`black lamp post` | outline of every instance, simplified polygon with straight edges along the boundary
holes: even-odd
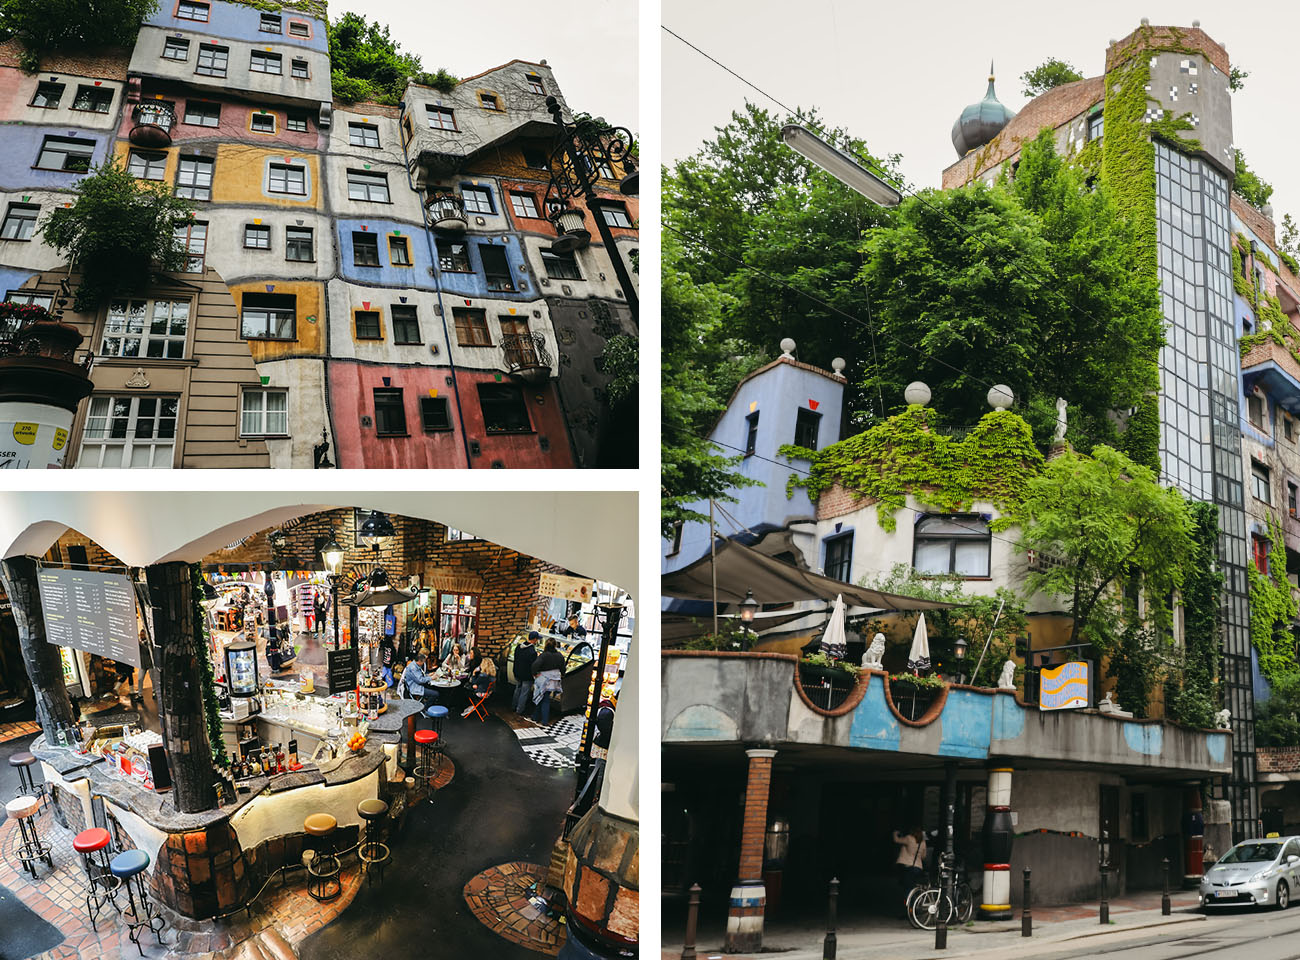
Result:
[[[320,550],[323,561],[331,587],[334,627],[334,634],[335,650],[339,644],[338,597],[338,582],[344,556],[344,550],[332,537]]]
[[[605,664],[609,649],[616,635],[623,611],[623,604],[611,602],[599,604],[597,608],[602,619],[602,628],[598,659],[594,671],[592,689],[588,704],[587,715],[579,757],[579,790],[586,781],[591,765],[591,749],[594,742],[595,720],[600,701]]]
[[[958,663],[958,673],[959,683],[965,683],[964,672],[964,664],[968,648],[968,641],[963,637],[958,636],[954,644],[954,656]]]
[[[742,624],[742,652],[749,650],[749,631],[760,605],[755,599],[751,590],[747,590],[746,598],[739,604],[740,617]]]
[[[639,177],[633,155],[635,141],[630,131],[621,127],[612,127],[589,117],[570,124],[563,120],[561,106],[555,96],[548,96],[545,103],[558,128],[555,145],[549,163],[551,175],[546,195],[547,204],[556,201],[561,206],[554,218],[563,236],[552,246],[561,251],[575,248],[581,241],[566,238],[566,219],[584,236],[580,213],[571,207],[571,201],[578,198],[584,200],[595,221],[634,320],[639,320],[639,300],[633,283],[606,221],[593,182],[593,177],[603,168],[613,171],[613,164],[622,165],[625,175],[620,184],[620,193],[635,196],[639,187]]]

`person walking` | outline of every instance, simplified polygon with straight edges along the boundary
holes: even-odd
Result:
[[[918,824],[909,832],[903,835],[894,830],[892,837],[895,844],[900,845],[894,866],[905,890],[923,882],[925,878],[925,866],[927,854],[926,843],[923,828]]]
[[[531,709],[532,703],[533,676],[532,669],[538,654],[534,643],[541,638],[537,631],[531,631],[526,638],[516,646],[512,661],[516,687],[512,702],[512,709],[518,715],[524,715],[526,709]]]

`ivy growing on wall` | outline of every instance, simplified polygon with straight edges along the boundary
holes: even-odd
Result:
[[[1286,575],[1286,558],[1284,541],[1280,527],[1271,514],[1268,519],[1269,549],[1267,574],[1262,573],[1252,564],[1248,566],[1251,641],[1257,652],[1261,672],[1272,686],[1297,672],[1294,640],[1290,633],[1290,626],[1299,611]]]
[[[1216,563],[1219,530],[1217,505],[1204,502],[1193,502],[1188,505],[1193,522],[1192,546],[1183,563],[1183,583],[1181,591],[1184,629],[1184,646],[1182,670],[1173,672],[1166,682],[1166,706],[1169,717],[1176,722],[1197,727],[1213,726],[1213,714],[1219,707],[1217,680],[1221,652],[1219,622],[1220,597],[1224,578]]]
[[[878,500],[877,519],[880,526],[890,533],[896,529],[895,512],[904,506],[909,493],[929,507],[946,513],[969,509],[976,500],[992,502],[1001,508],[1008,523],[1027,481],[1041,470],[1043,458],[1035,446],[1028,423],[1011,411],[990,411],[965,437],[954,437],[937,432],[937,411],[916,404],[857,435],[817,451],[791,445],[780,447],[780,455],[812,462],[809,475],[792,474],[787,484],[787,495],[802,486],[814,501],[836,483],[857,495]]]
[[[1278,297],[1256,287],[1253,276],[1247,276],[1247,259],[1249,255],[1249,241],[1244,234],[1238,233],[1231,253],[1234,289],[1252,308],[1257,326],[1251,333],[1243,334],[1239,341],[1239,349],[1242,359],[1255,346],[1270,341],[1285,348],[1300,365],[1300,336],[1282,310]],[[1257,247],[1254,256],[1257,261],[1275,273],[1277,269],[1264,251]]]
[[[214,669],[211,661],[209,636],[206,617],[201,605],[205,587],[200,565],[191,564],[193,633],[201,648],[195,652],[201,671],[200,681],[207,728],[214,766],[225,768],[230,762],[225,749],[216,691]]]

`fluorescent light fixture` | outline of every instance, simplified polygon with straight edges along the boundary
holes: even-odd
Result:
[[[877,204],[886,207],[896,207],[902,200],[900,192],[887,184],[868,170],[852,156],[828,143],[801,125],[789,123],[782,128],[782,138],[787,145],[843,183]]]

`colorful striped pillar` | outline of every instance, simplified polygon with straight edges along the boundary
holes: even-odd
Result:
[[[757,953],[761,949],[765,908],[765,890],[762,873],[772,761],[778,751],[767,749],[750,749],[745,752],[749,760],[737,883],[731,891],[724,950],[728,952]]]
[[[989,769],[987,793],[987,809],[983,829],[985,860],[983,871],[983,886],[980,918],[987,920],[1007,920],[1012,918],[1010,898],[1010,864],[1013,833],[1010,809],[1012,768],[998,768]]]

